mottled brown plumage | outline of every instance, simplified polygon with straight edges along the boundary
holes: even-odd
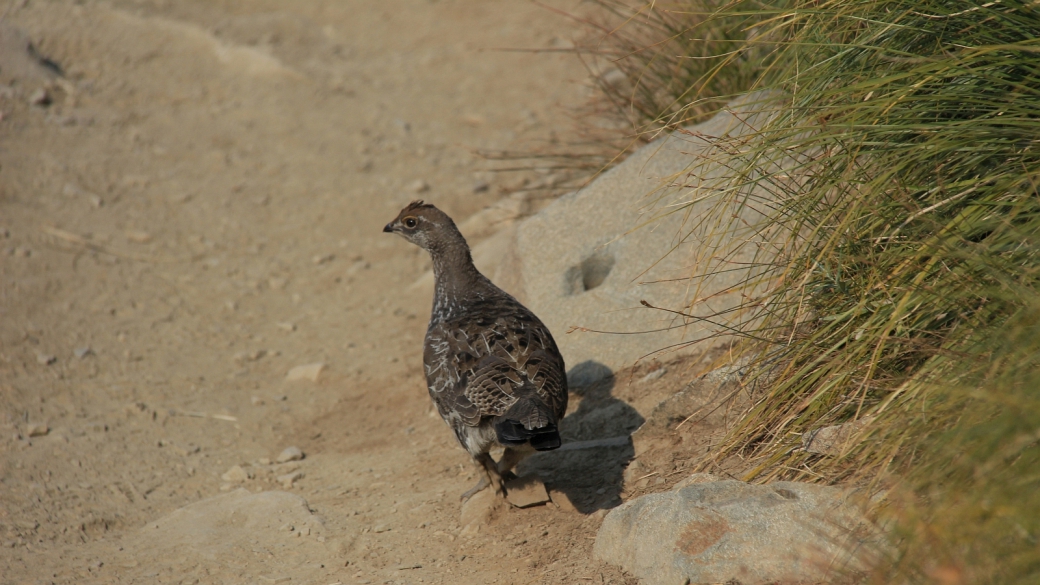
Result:
[[[560,447],[558,424],[565,413],[568,395],[564,361],[548,329],[530,310],[489,281],[473,264],[468,245],[450,217],[432,205],[417,201],[405,207],[394,221],[386,225],[384,232],[397,233],[431,253],[436,282],[433,309],[424,344],[424,365],[431,399],[462,445],[486,473],[479,484],[463,496],[468,497],[489,483],[503,494],[502,477],[530,452]],[[507,449],[497,465],[487,453],[497,443]]]

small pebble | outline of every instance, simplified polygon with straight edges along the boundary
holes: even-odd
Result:
[[[186,448],[174,446],[174,449],[177,454],[184,457],[198,453],[202,450],[198,445],[190,445]]]
[[[479,126],[483,125],[486,121],[485,117],[477,113],[472,112],[464,114],[460,117],[462,121],[468,125],[473,126]]]
[[[231,467],[228,471],[224,473],[221,477],[224,481],[234,483],[240,483],[252,478],[251,474],[244,469],[239,464]]]
[[[302,460],[305,455],[298,447],[292,446],[283,450],[275,460],[279,463],[284,463],[292,461]]]
[[[299,471],[293,471],[293,472],[286,474],[278,476],[276,479],[284,488],[288,489],[292,487],[295,481],[303,478],[304,476],[303,472]]]
[[[473,193],[480,193],[488,191],[490,187],[489,183],[485,181],[481,180],[474,183],[472,189]]]
[[[35,106],[44,107],[48,106],[52,103],[52,99],[48,91],[44,88],[38,88],[30,94],[28,101],[30,105]]]
[[[57,361],[57,357],[53,355],[41,353],[38,352],[36,355],[36,359],[39,364],[44,365],[49,365],[53,364]]]
[[[35,437],[44,436],[48,434],[50,429],[47,425],[43,424],[29,424],[26,428],[26,434],[30,437]]]
[[[246,358],[250,361],[257,361],[261,359],[267,355],[267,350],[263,349],[258,349],[260,350],[255,350],[246,354]]]
[[[256,396],[252,396],[250,400],[252,405],[257,406],[264,405],[265,401],[260,397]]]
[[[349,276],[353,276],[357,274],[361,270],[369,269],[372,265],[368,262],[360,259],[356,261],[347,269],[346,274]]]
[[[619,87],[623,86],[629,82],[628,77],[624,72],[616,68],[612,68],[599,76],[602,82],[611,87]]]
[[[88,346],[82,346],[74,349],[73,353],[76,358],[80,359],[84,359],[93,353],[92,349]]]
[[[287,381],[309,380],[313,382],[317,381],[321,373],[325,367],[325,363],[317,363],[302,365],[290,369],[286,376]]]
[[[415,193],[421,193],[429,190],[430,188],[429,184],[425,180],[417,179],[409,184],[407,187],[408,190]]]

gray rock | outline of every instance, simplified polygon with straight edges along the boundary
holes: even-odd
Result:
[[[652,306],[678,310],[693,304],[692,315],[703,317],[731,309],[741,302],[739,283],[752,274],[750,266],[772,257],[755,245],[763,239],[755,234],[754,225],[761,220],[762,200],[772,200],[769,194],[756,191],[751,205],[720,204],[723,152],[765,118],[764,94],[754,94],[731,104],[730,109],[706,122],[658,140],[646,146],[578,192],[563,197],[517,225],[510,246],[503,246],[494,237],[474,248],[474,259],[487,258],[484,246],[497,246],[501,254],[492,262],[477,263],[497,285],[518,297],[550,327],[569,365],[593,361],[615,372],[657,349],[670,348],[683,352],[682,343],[705,341],[684,349],[699,352],[728,340],[720,317],[707,322],[643,306],[644,299]],[[720,236],[720,248],[705,246],[703,241]],[[647,332],[639,335],[604,335],[595,332]],[[588,371],[574,380],[587,383]],[[682,203],[697,200],[693,205],[682,207]],[[696,302],[710,297],[710,304]]]
[[[282,463],[304,459],[304,454],[298,447],[292,446],[283,450],[276,459],[277,463]]]
[[[596,538],[594,554],[598,558],[621,566],[648,585],[739,582],[743,585],[819,583],[839,583],[866,568],[867,539],[877,533],[855,508],[846,502],[848,493],[838,488],[791,482],[754,485],[732,480],[698,483],[711,477],[696,476],[672,491],[644,496],[621,505],[606,516]]]

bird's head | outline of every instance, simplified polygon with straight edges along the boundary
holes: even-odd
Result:
[[[460,239],[464,247],[465,242],[451,218],[446,214],[434,206],[419,200],[411,203],[402,210],[397,217],[383,228],[383,232],[397,234],[409,241],[429,251],[434,252],[445,245],[455,244]]]

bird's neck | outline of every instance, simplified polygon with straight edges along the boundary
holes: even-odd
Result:
[[[472,298],[482,296],[490,283],[474,265],[469,248],[460,234],[461,245],[457,242],[450,246],[436,247],[429,250],[431,255],[435,280],[433,320],[444,320],[456,314]]]

